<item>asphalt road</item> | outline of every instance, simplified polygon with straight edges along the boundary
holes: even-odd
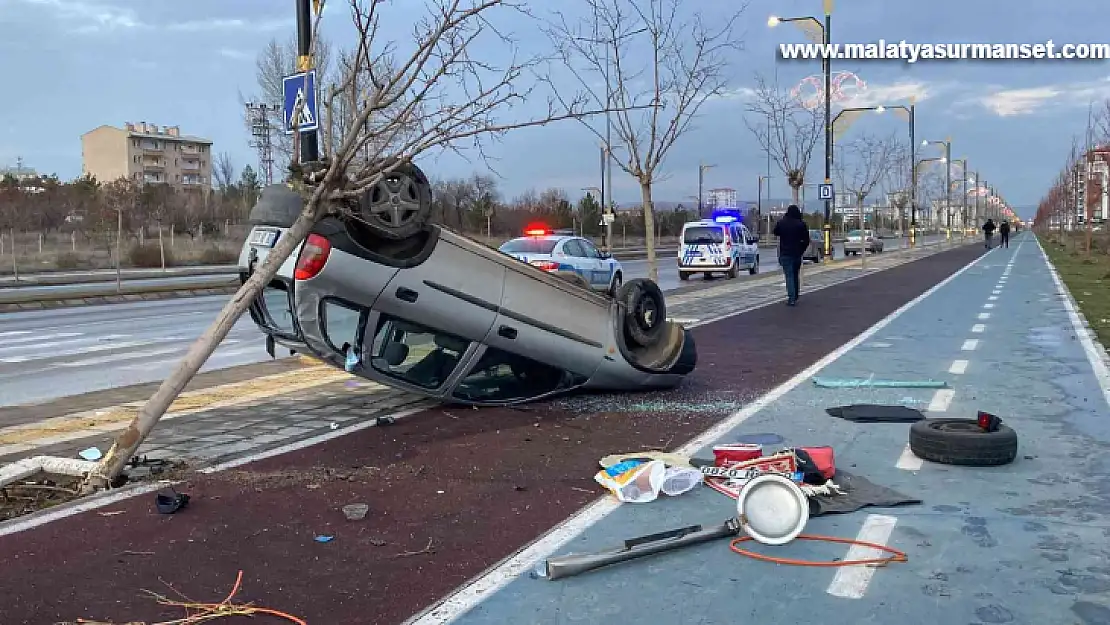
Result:
[[[225,295],[4,314],[0,316],[0,405],[7,406],[43,401],[100,390],[160,380],[166,376],[195,339],[202,333],[228,299]],[[268,360],[262,334],[245,315],[201,371],[207,371]],[[680,285],[674,258],[665,258],[660,264],[659,285],[666,291]],[[638,260],[625,262],[626,279],[648,276],[647,262]],[[779,271],[774,249],[763,249],[761,253],[761,273]],[[896,241],[886,240],[887,250],[895,249]],[[690,282],[704,279],[696,276]]]

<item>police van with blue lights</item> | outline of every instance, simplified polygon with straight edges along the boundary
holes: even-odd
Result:
[[[620,287],[624,277],[622,265],[609,254],[601,251],[588,239],[534,225],[527,228],[524,236],[507,241],[499,247],[499,251],[540,269],[568,278],[593,290],[614,294]]]
[[[747,228],[739,211],[722,210],[714,212],[711,218],[683,224],[678,255],[678,272],[681,280],[688,280],[692,274],[701,273],[707,278],[717,273],[723,273],[729,278],[735,278],[741,270],[747,270],[751,276],[759,272],[759,256],[758,237]]]

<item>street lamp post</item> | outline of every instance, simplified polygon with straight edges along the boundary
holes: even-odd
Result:
[[[824,79],[824,111],[825,133],[825,173],[824,180],[825,184],[831,184],[833,153],[832,120],[831,111],[831,56],[823,53],[822,60]],[[782,18],[772,15],[768,20],[768,27],[774,27],[783,22],[813,23],[819,31],[824,52],[831,42],[831,15],[833,8],[834,0],[824,0],[824,18],[823,22],[814,17],[802,17]],[[831,218],[832,212],[832,199],[825,199],[823,231],[824,235],[825,252],[831,259],[832,251]]]
[[[762,194],[763,184],[766,179],[769,183],[770,176],[759,175],[758,180],[757,203],[757,213],[761,216],[763,215],[762,206]],[[770,211],[768,211],[766,219],[767,223],[767,235],[769,238],[771,232],[770,221]],[[768,193],[768,199],[770,199],[770,193]]]
[[[298,53],[298,71],[308,72],[312,67],[313,61],[311,56],[312,50],[312,19],[311,0],[296,0],[297,39]],[[316,130],[300,132],[301,160],[303,164],[319,160],[318,137]]]
[[[716,166],[714,165],[707,165],[703,163],[699,163],[698,186],[698,215],[699,219],[704,217],[703,212],[703,201],[704,195],[703,191],[704,181],[704,172]]]
[[[947,214],[946,227],[946,239],[951,242],[952,211],[950,202],[951,196],[951,138],[946,138],[948,139],[935,141],[925,140],[922,143],[923,147],[932,144],[940,144],[945,146],[945,161],[946,165],[945,178],[945,209]]]
[[[919,160],[915,165],[914,169],[915,177],[916,177],[917,168],[927,163],[934,162],[944,163],[947,166],[948,161],[946,157],[937,157],[933,158],[927,158]]]

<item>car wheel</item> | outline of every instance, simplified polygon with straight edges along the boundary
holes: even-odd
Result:
[[[915,423],[910,427],[909,442],[911,450],[917,457],[933,462],[945,464],[967,466],[998,466],[1008,464],[1016,458],[1018,447],[1017,434],[1013,429],[1003,424],[996,431],[988,432],[979,427],[976,419],[926,419]]]
[[[614,276],[608,292],[611,297],[615,297],[623,282],[622,274],[618,270]]]
[[[655,344],[664,334],[667,322],[664,296],[657,284],[647,279],[638,278],[623,284],[617,294],[617,300],[623,305],[623,330],[628,341],[642,347],[649,347]]]
[[[749,275],[754,275],[758,274],[759,270],[759,256],[757,255],[754,262],[753,266],[749,268]]]
[[[690,277],[690,276],[689,272],[686,272],[680,271],[678,275],[679,275],[679,279],[682,281],[688,281]]]
[[[726,273],[726,277],[729,279],[733,279],[737,277],[739,272],[737,262],[734,258],[729,269]]]
[[[249,213],[249,222],[253,225],[265,225],[283,227],[291,227],[302,211],[304,201],[301,195],[282,184],[272,184],[263,188],[256,203]]]
[[[418,233],[430,217],[432,205],[431,186],[425,174],[414,164],[406,163],[399,166],[392,172],[386,175],[376,184],[365,191],[359,199],[359,218],[376,233],[384,237],[398,240],[410,237]]]

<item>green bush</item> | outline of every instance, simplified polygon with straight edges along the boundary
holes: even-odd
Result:
[[[55,268],[62,270],[73,270],[79,268],[81,265],[81,259],[75,252],[65,252],[58,255],[55,261]]]
[[[238,260],[238,253],[218,247],[214,246],[205,249],[200,256],[200,263],[207,265],[216,265],[233,263]]]
[[[127,258],[130,265],[139,268],[160,268],[162,265],[162,253],[159,245],[141,245],[135,244],[129,249]],[[165,250],[165,260],[166,266],[173,266],[172,256],[169,250]]]

